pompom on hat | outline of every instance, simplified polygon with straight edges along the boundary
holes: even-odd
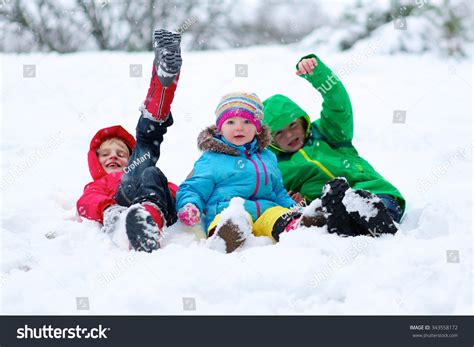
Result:
[[[263,104],[257,95],[253,93],[236,92],[234,93],[226,94],[221,99],[215,111],[217,131],[220,131],[223,123],[228,119],[234,117],[240,117],[249,120],[256,128],[259,133],[262,127],[263,111]]]

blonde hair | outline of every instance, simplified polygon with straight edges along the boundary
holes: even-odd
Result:
[[[97,155],[98,153],[98,152],[102,146],[109,144],[114,144],[114,143],[124,147],[126,149],[129,156],[131,155],[131,151],[124,141],[119,138],[111,138],[104,140],[100,145],[96,152]]]

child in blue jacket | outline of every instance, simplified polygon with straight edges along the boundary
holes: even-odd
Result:
[[[261,123],[263,116],[263,106],[259,98],[254,93],[233,93],[223,96],[216,110],[216,123],[202,131],[198,137],[198,148],[204,152],[195,164],[192,172],[180,186],[177,193],[177,203],[178,217],[182,223],[188,226],[199,224],[203,215],[208,236],[222,239],[225,243],[227,253],[232,252],[243,244],[246,236],[252,232],[257,236],[269,236],[278,241],[281,232],[293,229],[299,224],[301,214],[294,209],[289,210],[296,205],[283,186],[281,173],[278,168],[276,156],[267,147],[271,141],[269,129]],[[223,214],[234,197],[242,197],[246,223],[239,223],[238,210],[232,210],[232,213]]]

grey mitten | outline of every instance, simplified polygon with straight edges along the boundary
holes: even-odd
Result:
[[[129,208],[119,205],[111,205],[104,210],[103,226],[101,229],[101,231],[107,234],[111,233],[116,229],[117,223],[121,214]]]

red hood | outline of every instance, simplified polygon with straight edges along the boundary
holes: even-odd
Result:
[[[106,140],[112,138],[117,138],[125,142],[125,143],[132,151],[134,148],[136,143],[135,138],[122,127],[118,125],[99,130],[92,139],[90,144],[90,148],[88,154],[88,162],[90,173],[95,182],[95,180],[99,179],[107,174],[99,162],[96,152],[102,143]]]

